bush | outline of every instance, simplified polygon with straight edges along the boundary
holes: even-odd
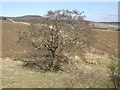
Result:
[[[52,61],[53,61],[50,55],[43,55],[45,56],[37,57],[39,56],[24,59],[21,59],[22,62],[23,60],[23,67],[26,67],[34,69],[39,69],[45,72],[48,71],[55,71],[55,72],[59,70],[63,70],[61,68],[62,64],[60,63],[65,63],[63,64],[68,63],[69,60],[68,59],[66,56],[56,56],[55,60],[56,62],[55,61],[55,66],[56,67],[52,68]],[[59,59],[59,62],[56,60]],[[50,70],[53,69],[55,70]]]
[[[118,64],[116,60],[114,59],[112,59],[112,61],[110,65],[108,67],[110,71],[109,74],[110,79],[113,84],[115,89],[118,88],[120,88],[120,76],[118,68],[119,70],[118,65]]]
[[[68,74],[69,76],[65,78],[64,79],[63,81],[65,86],[68,88],[99,88],[103,87],[101,88],[111,87],[111,85],[108,81],[105,75],[107,75],[103,72],[104,71],[95,67],[88,66],[82,63],[78,64],[73,63],[66,66],[68,67],[64,68],[67,70],[65,70]]]
[[[119,28],[117,29],[116,30],[116,31],[120,31],[120,28]]]

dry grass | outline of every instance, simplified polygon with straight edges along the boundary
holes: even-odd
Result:
[[[111,88],[115,87],[113,85],[109,80],[108,74],[107,70],[108,72],[107,66],[106,68],[103,64],[102,66],[96,65],[92,65],[84,63],[76,63],[77,66],[72,66],[74,65],[68,66],[67,71],[70,71],[67,73],[71,73],[68,75],[70,76],[63,79],[64,83],[66,86],[66,87],[73,88]]]
[[[79,63],[75,61],[73,64],[66,65],[62,67],[65,70],[62,72],[52,73],[48,72],[44,73],[40,70],[29,69],[27,68],[22,68],[21,64],[23,63],[19,61],[13,61],[13,60],[9,58],[3,59],[3,76],[2,74],[3,86],[5,88],[13,88],[11,87],[20,88],[102,88],[111,88],[113,87],[112,83],[108,80],[108,68],[106,67],[110,62],[109,58],[104,56],[99,58],[94,58],[95,61],[96,59],[97,64],[91,64],[83,62],[79,62]],[[92,57],[91,55],[90,57]]]
[[[19,31],[21,30],[25,30],[26,25],[19,23],[14,23],[10,21],[6,20],[7,21],[3,20],[2,23],[2,52],[3,52],[2,56],[5,57],[5,56],[10,57],[14,56],[19,57],[21,55],[22,56],[26,54],[26,52],[30,52],[31,51],[31,47],[29,43],[23,42],[20,43],[20,45],[17,45],[17,42],[19,38]]]
[[[101,30],[97,29],[99,30],[96,29],[97,35],[96,33],[97,40],[93,46],[97,49],[101,51],[105,52],[111,55],[117,56],[118,52],[118,33],[120,33],[119,31],[111,31]]]
[[[37,71],[24,68],[21,67],[21,63],[23,62],[16,61],[12,61],[14,60],[7,58],[9,59],[3,59],[3,74],[2,72],[3,76],[2,74],[3,78],[2,76],[3,84],[2,83],[4,89],[5,88],[14,88],[12,87],[17,88],[49,88],[54,87],[52,88],[62,87],[64,86],[61,80],[61,78],[63,78],[67,76],[67,74],[63,73],[53,73],[47,72],[49,73],[44,73],[40,71],[39,72]]]

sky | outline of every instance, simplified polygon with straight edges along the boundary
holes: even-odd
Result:
[[[2,8],[1,6],[2,11],[1,16],[4,16],[13,17],[27,15],[38,15],[42,16],[46,14],[48,12],[46,11],[53,10],[65,9],[72,10],[78,10],[82,12],[82,11],[86,12],[83,14],[86,15],[86,18],[84,19],[97,22],[117,22],[118,20],[118,2],[2,2]]]

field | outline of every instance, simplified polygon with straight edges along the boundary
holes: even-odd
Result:
[[[75,63],[75,67],[79,68],[80,71],[78,71],[71,69],[66,66],[63,68],[66,68],[66,72],[62,71],[60,71],[56,73],[47,72],[45,73],[42,71],[38,69],[24,68],[22,65],[23,62],[19,61],[14,61],[13,58],[16,57],[23,56],[23,57],[28,55],[28,51],[29,52],[35,53],[32,51],[34,50],[30,44],[25,42],[20,43],[19,47],[17,44],[17,39],[18,41],[19,37],[18,31],[26,29],[23,27],[27,25],[23,23],[16,23],[11,21],[7,21],[7,20],[2,22],[2,28],[3,26],[2,33],[2,53],[3,51],[2,57],[3,55],[2,64],[2,84],[3,88],[13,88],[11,87],[18,88],[65,88],[113,88],[113,85],[109,79],[109,73],[108,75],[109,69],[106,67],[112,62],[110,61],[115,62],[108,56],[113,56],[117,57],[118,51],[118,31],[109,31],[97,29],[95,30],[96,34],[96,38],[97,40],[93,45],[93,46],[96,50],[96,52],[94,54],[88,53],[86,55],[88,61],[86,62],[81,62],[80,58],[78,58],[78,56],[73,57],[73,56],[70,57],[73,58],[73,59]],[[79,75],[74,74],[75,71],[75,73],[77,72],[78,74]],[[72,67],[72,64],[71,66],[68,67]],[[98,49],[99,51],[99,52],[97,51]]]

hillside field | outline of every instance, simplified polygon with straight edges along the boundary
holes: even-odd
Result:
[[[113,55],[117,57],[118,55],[118,35],[120,32],[120,31],[113,31],[101,30],[97,29],[99,30],[96,29],[97,35],[96,34],[97,40],[94,44],[93,46],[97,49],[104,52],[110,54],[108,55]]]
[[[17,55],[15,56],[19,56],[19,54],[20,52],[22,56],[23,55],[27,53],[25,52],[31,52],[33,49],[30,45],[29,43],[23,42],[18,46],[17,43],[18,38],[19,40],[19,36],[18,32],[21,30],[22,30],[26,29],[23,27],[27,24],[18,23],[14,23],[10,21],[3,21],[2,24],[2,44],[3,48],[2,46],[3,57],[5,56],[9,56],[9,57]],[[96,32],[96,38],[97,40],[93,45],[95,48],[103,52],[107,53],[111,55],[117,56],[118,52],[118,33],[120,33],[120,31],[110,31],[97,29],[95,30]]]

